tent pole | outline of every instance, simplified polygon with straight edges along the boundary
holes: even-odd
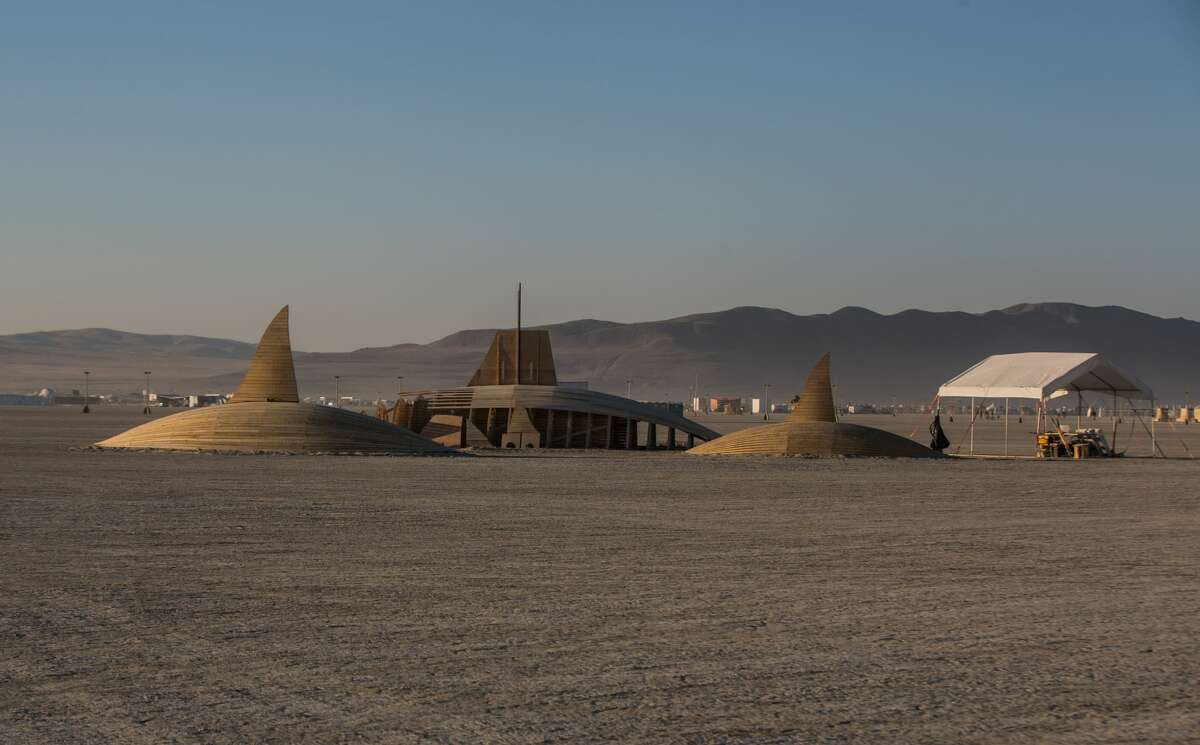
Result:
[[[1155,400],[1151,398],[1151,405],[1150,409],[1151,417],[1151,431],[1152,449],[1151,456],[1156,457],[1157,450],[1156,437],[1156,429],[1155,425],[1156,421],[1156,415]]]
[[[1009,456],[1009,400],[1007,397],[1005,400],[1005,443],[1004,452],[1005,456]]]
[[[1112,425],[1112,433],[1113,441],[1110,446],[1112,454],[1115,455],[1116,440],[1117,434],[1117,421],[1118,417],[1117,413],[1118,409],[1117,394],[1115,388],[1113,391],[1113,402]]]
[[[971,402],[970,438],[970,454],[974,454],[974,436],[975,416],[976,412],[975,405],[975,399],[972,395]]]
[[[1077,419],[1076,430],[1078,431],[1081,427],[1082,398],[1081,390],[1077,390]]]
[[[1044,431],[1043,422],[1045,403],[1044,395],[1039,401],[1038,407],[1037,422],[1035,437],[1035,452],[1040,452],[1039,450],[1038,439]]]

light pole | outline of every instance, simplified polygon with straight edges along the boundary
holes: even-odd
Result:
[[[627,385],[627,398],[631,398],[631,387],[632,379],[627,377],[626,381]]]
[[[334,375],[335,383],[335,406],[340,409],[340,375]]]
[[[90,370],[84,370],[85,380],[85,386],[84,405],[81,413],[90,413],[89,400],[89,386]]]
[[[149,399],[150,393],[150,379],[151,371],[144,371],[143,373],[146,378],[146,384],[144,394],[144,415],[150,415]]]
[[[763,395],[762,404],[764,416],[763,415],[764,421],[769,421],[769,415],[770,409],[768,401],[768,390],[771,384],[767,383],[763,383]]]

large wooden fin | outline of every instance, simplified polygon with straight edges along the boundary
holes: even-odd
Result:
[[[231,403],[260,402],[298,402],[299,400],[290,340],[289,323],[289,306],[285,305],[267,327],[258,345],[246,375],[231,399]]]
[[[830,375],[830,354],[825,352],[810,373],[800,398],[789,417],[790,421],[811,422],[837,422],[836,417]]]

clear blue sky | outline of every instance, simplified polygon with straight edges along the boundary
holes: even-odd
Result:
[[[427,3],[30,3],[5,5],[0,30],[0,333],[91,326],[254,339],[280,304],[292,303],[296,346],[319,351],[428,340],[455,330],[510,322],[512,287],[525,280],[531,323],[589,317],[643,321],[752,303],[808,314],[857,304],[887,313],[909,308],[984,310],[1026,300],[1124,304],[1162,315],[1200,318],[1200,0],[685,3]]]

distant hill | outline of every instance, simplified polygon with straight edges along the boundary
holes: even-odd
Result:
[[[88,329],[24,333],[0,337],[0,360],[10,355],[132,355],[147,354],[153,357],[207,357],[231,359],[249,358],[255,345],[244,342],[187,335],[147,335],[101,328]]]
[[[773,399],[791,398],[820,353],[831,351],[838,399],[845,401],[927,401],[940,383],[988,354],[1023,351],[1097,351],[1144,379],[1164,401],[1181,400],[1186,390],[1200,397],[1200,323],[1180,318],[1166,319],[1115,306],[1091,307],[1065,303],[1026,303],[980,314],[910,310],[888,316],[849,306],[830,314],[799,316],[778,309],[744,307],[665,320],[626,324],[590,319],[545,326],[551,333],[560,380],[588,380],[593,388],[623,394],[630,378],[635,398],[682,400],[698,381],[702,394],[756,395],[769,382]],[[151,336],[99,329],[0,336],[0,391],[34,390],[46,385],[61,390],[80,386],[83,366],[93,368],[97,390],[138,390],[141,386],[140,369],[153,369],[155,390],[228,391],[235,387],[254,348],[248,343],[191,336]],[[343,392],[364,396],[390,396],[401,382],[408,389],[466,384],[491,340],[495,329],[464,330],[431,343],[366,348],[347,353],[297,353],[297,371],[304,394],[332,393],[332,376],[341,375]]]
[[[154,372],[154,390],[190,390],[205,389],[208,378],[244,368],[256,345],[238,341],[186,335],[149,335],[99,328],[84,329],[25,333],[0,337],[0,392],[15,392],[49,387],[61,392],[83,387],[83,369],[91,370],[92,390],[98,393],[126,393],[140,390],[144,385],[143,370]]]

